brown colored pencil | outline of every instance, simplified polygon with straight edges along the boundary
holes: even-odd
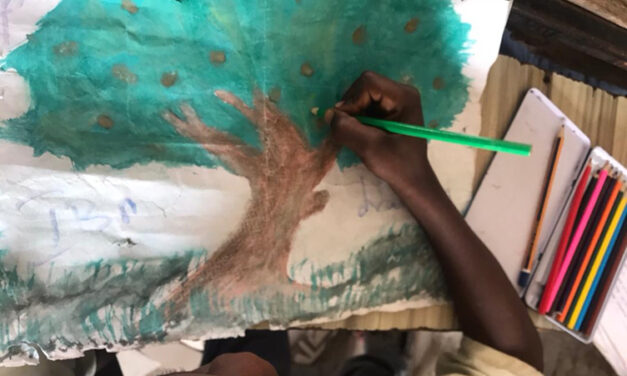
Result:
[[[624,224],[620,234],[620,241],[615,244],[615,251],[613,252],[610,261],[610,267],[605,272],[602,277],[601,288],[594,297],[592,304],[592,310],[585,316],[582,331],[586,336],[590,336],[595,323],[597,320],[604,302],[606,299],[613,281],[617,273],[625,252],[627,249],[627,224]]]

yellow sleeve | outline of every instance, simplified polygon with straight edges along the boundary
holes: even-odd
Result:
[[[436,375],[441,376],[541,376],[542,374],[530,365],[516,358],[506,354],[464,336],[459,351],[455,354],[444,354],[438,361],[436,367]]]

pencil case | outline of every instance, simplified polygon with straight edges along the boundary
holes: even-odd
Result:
[[[546,285],[566,220],[575,191],[575,187],[581,178],[585,167],[589,163],[592,171],[597,171],[608,163],[623,179],[627,178],[627,169],[619,163],[600,147],[595,147],[590,151],[588,156],[573,180],[569,196],[560,214],[559,219],[544,249],[540,254],[537,265],[523,294],[523,298],[527,306],[536,311]],[[627,253],[623,253],[622,257],[613,261],[619,264],[612,279],[606,282],[609,287],[604,295],[604,299],[592,308],[597,312],[590,324],[593,328],[585,333],[571,329],[551,315],[546,315],[547,319],[584,343],[590,343],[593,338],[613,290],[624,266]]]

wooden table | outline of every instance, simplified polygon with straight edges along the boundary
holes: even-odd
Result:
[[[588,135],[592,146],[599,145],[611,154],[624,165],[627,165],[627,97],[615,97],[605,92],[556,74],[548,73],[529,65],[522,65],[512,58],[500,56],[490,71],[487,85],[482,98],[482,126],[481,135],[489,137],[503,137],[521,101],[528,89],[536,87],[549,97],[566,115]],[[330,329],[381,330],[392,329],[413,329],[424,328],[445,330],[457,328],[454,311],[450,305],[445,305],[392,313],[384,313],[376,312],[361,316],[354,316],[344,320],[314,326]],[[494,153],[479,150],[477,157],[475,180],[475,190]],[[554,327],[545,318],[529,311],[536,326],[546,328]]]

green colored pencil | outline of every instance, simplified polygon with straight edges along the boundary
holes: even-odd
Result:
[[[518,155],[529,156],[531,152],[531,145],[470,135],[442,130],[433,129],[420,126],[362,116],[355,117],[364,124],[380,128],[392,133],[427,139],[453,143],[486,150],[510,153]],[[324,112],[320,112],[319,108],[313,108],[311,113],[318,117],[324,116]]]
[[[525,156],[529,156],[531,151],[531,145],[470,135],[448,131],[428,128],[424,127],[362,116],[355,117],[364,124],[383,129],[389,132],[427,139],[441,141],[463,145],[476,148],[500,152],[505,152]]]

